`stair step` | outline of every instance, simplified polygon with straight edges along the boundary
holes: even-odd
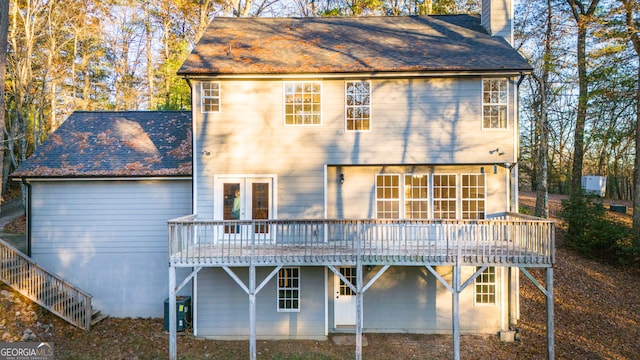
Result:
[[[105,314],[102,314],[100,310],[93,309],[91,319],[91,326],[92,326],[105,319],[109,316]]]

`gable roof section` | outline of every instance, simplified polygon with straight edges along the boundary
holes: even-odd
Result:
[[[444,15],[440,16],[275,18],[218,18],[214,19],[178,72],[179,75],[237,75],[292,74],[367,73],[408,72],[480,72],[511,73],[530,72],[532,68],[503,38],[490,36],[481,25],[479,17],[467,15]]]
[[[121,177],[176,176],[190,176],[192,171],[191,158],[192,153],[191,112],[185,111],[129,111],[125,112],[75,112],[24,162],[17,169],[11,176],[15,178]]]

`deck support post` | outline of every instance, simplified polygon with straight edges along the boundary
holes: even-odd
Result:
[[[250,360],[256,360],[257,355],[256,338],[256,267],[252,262],[249,268],[249,302],[250,310],[249,308],[250,331]]]
[[[362,344],[363,322],[363,282],[362,265],[359,259],[356,266],[356,360],[362,360]]]
[[[546,271],[546,284],[547,290],[546,294],[547,316],[547,359],[552,360],[555,358],[554,341],[554,301],[553,278],[553,267],[548,267]]]
[[[177,360],[177,329],[176,296],[176,274],[175,267],[169,266],[169,333],[169,356],[170,360]]]
[[[452,319],[453,341],[453,356],[454,360],[460,360],[460,335],[459,312],[460,314],[459,305],[460,283],[461,274],[460,271],[461,271],[459,263],[453,266],[452,293]]]

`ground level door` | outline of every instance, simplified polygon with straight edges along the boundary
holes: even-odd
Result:
[[[334,316],[335,326],[356,326],[356,295],[354,291],[337,276],[334,275]],[[356,285],[356,267],[339,267],[338,270],[351,284]]]

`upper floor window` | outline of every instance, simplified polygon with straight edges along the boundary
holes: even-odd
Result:
[[[487,267],[483,272],[476,277],[475,282],[475,297],[474,302],[476,305],[481,304],[496,304],[496,272],[495,267]],[[481,268],[475,268],[478,270]]]
[[[284,85],[285,125],[303,125],[310,124],[314,125],[321,124],[321,82],[286,82]]]
[[[370,82],[366,81],[346,81],[345,86],[346,125],[346,131],[366,131],[370,130],[371,110],[371,89]]]
[[[212,112],[216,112],[220,111],[220,82],[201,82],[201,108],[203,113]]]
[[[462,219],[484,219],[485,211],[485,178],[484,174],[463,174],[461,177],[462,182],[461,187],[462,194],[461,195]]]
[[[483,79],[483,128],[498,129],[507,129],[507,103],[508,99],[507,86],[507,79]]]

